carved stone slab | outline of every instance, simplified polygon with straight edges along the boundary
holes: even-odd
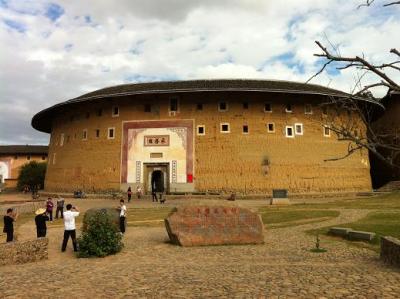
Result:
[[[184,246],[224,245],[229,244],[260,244],[264,243],[264,238],[263,231],[264,227],[260,216],[248,209],[235,206],[206,206],[200,205],[198,206],[185,206],[176,208],[165,220],[166,228],[170,239],[173,244]]]

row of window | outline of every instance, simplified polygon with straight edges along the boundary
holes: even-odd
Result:
[[[115,137],[115,128],[113,127],[111,127],[107,129],[107,139],[114,139]],[[60,141],[59,145],[62,146],[64,145],[64,142],[67,142],[67,144],[70,140],[70,135],[65,136],[65,135],[63,132],[60,136]],[[88,138],[88,130],[86,129],[85,128],[82,132],[82,140],[87,140]],[[95,137],[98,138],[100,137],[100,129],[96,129],[95,132]],[[77,137],[75,133],[75,138]]]
[[[177,98],[170,98],[169,112],[172,117],[175,113],[179,112],[179,102]],[[218,103],[218,112],[225,112],[229,110],[229,106],[228,102],[222,101]],[[273,112],[273,104],[267,101],[264,105],[264,112],[271,113]],[[118,106],[113,106],[111,110],[111,117],[117,117],[121,114]],[[304,114],[313,114],[313,108],[311,104],[304,104]],[[288,103],[285,106],[285,113],[292,113],[293,109],[292,104]],[[144,104],[144,112],[152,112],[153,109],[151,104]],[[196,111],[203,111],[203,103],[196,103]],[[327,106],[321,106],[322,114],[325,115],[328,113]],[[243,109],[245,110],[249,109],[249,102],[243,102],[242,105]],[[103,116],[103,109],[99,108],[96,112],[96,116]],[[78,120],[80,116],[74,115],[70,116],[70,121]],[[86,112],[86,119],[90,118],[90,112]]]
[[[21,158],[21,156],[19,156],[15,155],[14,158],[14,160],[18,160],[16,159]],[[31,160],[31,156],[29,155],[27,155],[26,158],[26,160]],[[46,156],[42,156],[41,158],[42,160],[46,160]]]
[[[292,138],[296,136],[294,135],[303,135],[304,132],[302,123],[296,123],[292,126],[286,126],[285,129],[285,136],[289,138]],[[230,124],[228,123],[220,123],[220,132],[223,133],[230,133]],[[198,125],[197,128],[197,135],[202,136],[206,135],[206,129],[205,125]],[[266,128],[268,133],[275,133],[275,124],[273,123],[267,123]],[[331,131],[328,126],[323,126],[323,136],[326,137],[330,137],[331,133],[329,132]],[[249,126],[247,125],[243,125],[242,128],[242,133],[245,134],[249,134]]]
[[[285,127],[285,136],[288,138],[292,138],[296,135],[303,135],[304,132],[302,123],[296,123],[290,127],[290,125]],[[229,133],[231,132],[229,123],[220,123],[220,133]],[[205,125],[197,125],[197,135],[202,136],[206,135],[206,129]],[[112,127],[107,129],[107,139],[115,139],[115,129],[116,128]],[[267,123],[266,128],[268,133],[275,133],[275,123]],[[64,142],[69,142],[70,137],[68,134],[65,141],[65,136],[63,132],[60,137],[60,146],[63,146]],[[330,137],[330,131],[329,127],[325,126],[323,128],[323,137]],[[249,125],[242,125],[242,134],[249,134]],[[82,132],[82,140],[88,140],[88,130],[84,129]],[[100,130],[96,128],[95,133],[95,137],[98,138],[100,137]]]

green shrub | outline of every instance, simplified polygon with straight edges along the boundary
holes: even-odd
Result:
[[[78,257],[104,257],[119,252],[123,248],[122,237],[117,227],[105,210],[99,210],[89,216],[91,217],[85,217],[85,225],[83,226],[82,235],[78,239],[79,250]]]
[[[23,190],[24,186],[29,186],[30,190],[35,191],[44,187],[44,183],[47,164],[45,161],[40,163],[35,161],[31,161],[31,162],[24,164],[21,168],[19,173],[17,187],[19,190]]]

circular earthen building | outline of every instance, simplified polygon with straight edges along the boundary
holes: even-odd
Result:
[[[322,105],[329,98],[347,97],[347,93],[316,85],[284,81],[256,80],[196,80],[187,81],[128,84],[104,88],[55,105],[36,114],[32,120],[32,126],[37,130],[51,134],[45,187],[46,191],[71,191],[80,189],[90,192],[110,190],[126,190],[130,185],[133,191],[139,184],[146,192],[159,185],[167,192],[208,192],[270,193],[272,189],[288,189],[291,193],[353,191],[371,190],[368,153],[362,150],[344,159],[332,162],[324,161],[330,158],[346,154],[349,144],[340,140],[323,121],[330,113],[338,113]],[[357,117],[348,113],[347,117]]]

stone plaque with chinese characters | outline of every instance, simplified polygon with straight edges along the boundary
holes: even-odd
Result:
[[[151,136],[144,136],[144,146],[169,146],[169,135],[153,135]]]

